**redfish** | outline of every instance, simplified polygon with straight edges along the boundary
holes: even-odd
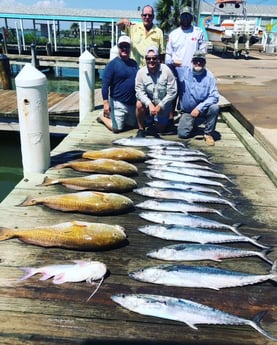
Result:
[[[128,177],[121,175],[116,174],[112,175],[102,174],[92,174],[86,176],[78,177],[60,178],[54,179],[46,177],[41,185],[44,186],[49,186],[51,185],[60,184],[70,189],[77,190],[89,190],[111,192],[127,192],[133,190],[137,185],[136,181]]]
[[[105,158],[117,160],[121,160],[129,162],[134,162],[143,161],[146,157],[145,153],[142,151],[134,148],[124,147],[126,148],[113,147],[112,148],[108,148],[101,150],[91,150],[87,151],[82,154],[82,157],[88,159],[94,159]]]
[[[96,223],[77,221],[67,222],[53,225],[22,229],[13,229],[5,227],[0,227],[0,241],[4,241],[13,238],[17,238],[23,242],[44,247],[56,247],[79,250],[99,250],[114,246],[122,242],[126,239],[125,229],[118,225],[111,225],[103,223]]]
[[[86,159],[82,160],[76,160],[56,165],[49,169],[56,169],[70,168],[77,171],[92,173],[109,174],[119,174],[128,176],[137,174],[138,171],[136,166],[130,163],[126,162],[122,160],[107,159],[103,159],[89,160]]]
[[[77,212],[98,215],[105,215],[121,213],[126,211],[133,207],[133,203],[132,200],[125,196],[118,194],[114,193],[110,193],[87,191],[82,192],[63,194],[59,194],[51,196],[39,197],[27,197],[27,199],[17,206],[32,206],[41,204],[53,209],[66,212]]]

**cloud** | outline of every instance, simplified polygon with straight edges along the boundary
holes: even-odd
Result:
[[[33,5],[34,7],[47,8],[61,8],[65,7],[65,2],[62,0],[41,0],[43,1],[38,1]]]

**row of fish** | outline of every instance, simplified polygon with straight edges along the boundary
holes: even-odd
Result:
[[[229,258],[256,256],[273,266],[268,274],[251,274],[204,266],[195,266],[180,264],[166,264],[140,268],[128,273],[130,278],[149,283],[180,287],[206,288],[218,290],[222,288],[242,286],[271,280],[277,282],[277,261],[273,262],[267,256],[271,249],[257,241],[258,237],[248,237],[241,234],[238,230],[239,224],[230,225],[190,214],[191,213],[206,213],[224,216],[222,211],[200,205],[204,203],[210,203],[227,206],[240,213],[236,206],[211,187],[219,187],[226,191],[230,192],[222,183],[211,179],[223,179],[232,182],[227,176],[217,173],[208,165],[199,164],[209,164],[208,159],[200,152],[188,149],[181,145],[169,144],[163,141],[159,144],[157,139],[151,140],[152,147],[146,155],[152,159],[145,161],[149,168],[145,173],[147,177],[158,179],[147,182],[147,187],[133,189],[135,193],[151,198],[137,204],[136,207],[147,211],[139,213],[140,217],[155,224],[142,226],[137,229],[148,235],[168,240],[183,242],[196,242],[194,243],[180,243],[159,248],[146,253],[147,257],[168,261],[193,261],[210,260],[219,261]],[[133,294],[129,295],[119,294],[111,297],[114,302],[129,310],[142,314],[183,322],[197,330],[196,324],[226,324],[249,325],[273,341],[277,340],[260,327],[260,320],[265,313],[258,314],[253,320],[244,319],[192,301],[165,296],[142,294]],[[259,251],[222,246],[221,243],[246,242],[263,249]],[[129,139],[118,139],[114,144],[134,146],[147,146],[145,139]]]

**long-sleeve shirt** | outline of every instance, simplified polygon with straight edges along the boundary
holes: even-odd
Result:
[[[184,30],[180,27],[174,30],[169,34],[168,41],[166,47],[165,63],[170,66],[176,60],[182,61],[182,66],[190,66],[191,64],[192,58],[195,51],[200,50],[206,53],[206,43],[202,29],[196,26],[191,26],[191,29]]]
[[[119,57],[116,57],[108,63],[105,68],[102,79],[102,96],[103,100],[108,100],[110,95],[114,100],[130,105],[134,105],[136,103],[135,86],[135,80],[136,74],[138,70],[138,66],[136,62],[132,59],[124,60]]]
[[[213,75],[211,72],[205,69],[203,70],[202,74],[194,74],[192,67],[184,66],[176,68],[178,78],[178,82],[179,102],[180,110],[190,114],[195,107],[201,112],[207,111],[209,107],[213,104],[217,104],[219,100],[219,95],[215,77]]]
[[[152,103],[155,105],[160,105],[161,109],[162,109],[170,102],[174,99],[177,93],[177,86],[176,79],[173,74],[169,67],[164,64],[159,64],[159,67],[156,73],[152,73],[148,70],[147,66],[142,67],[138,72],[136,78],[136,82],[135,86],[137,99],[143,103],[147,107]]]
[[[134,59],[138,64],[141,67],[145,65],[145,61],[146,49],[151,46],[157,47],[160,54],[164,54],[164,41],[163,34],[162,30],[155,25],[151,29],[148,33],[147,33],[144,27],[143,23],[137,23],[129,25],[131,27],[126,27],[125,32],[131,39],[131,53],[130,57]]]

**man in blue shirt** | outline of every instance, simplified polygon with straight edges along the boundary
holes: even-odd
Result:
[[[212,146],[215,144],[214,137],[213,137],[219,112],[219,107],[218,103],[219,99],[219,95],[215,78],[211,72],[206,69],[206,56],[200,51],[196,51],[193,56],[192,61],[192,66],[184,66],[176,68],[177,74],[179,98],[179,108],[182,115],[179,121],[178,128],[178,136],[181,138],[187,138],[191,137],[195,128],[201,123],[205,122],[204,135],[204,139],[207,145]]]
[[[106,66],[103,74],[102,83],[102,94],[104,110],[102,114],[98,116],[97,121],[104,124],[107,128],[115,133],[123,131],[126,127],[137,128],[136,111],[135,77],[138,70],[138,66],[135,60],[130,59],[130,48],[131,42],[129,36],[120,36],[118,42],[118,56],[111,60]]]

